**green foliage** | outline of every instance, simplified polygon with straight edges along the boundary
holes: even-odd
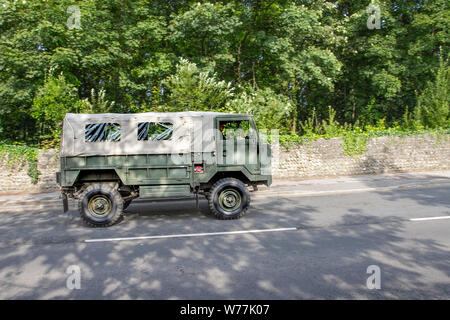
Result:
[[[450,70],[447,60],[444,64],[443,58],[441,56],[441,62],[434,82],[429,82],[418,100],[418,106],[415,115],[415,120],[425,127],[428,128],[450,128]]]
[[[44,142],[50,141],[50,146],[53,141],[58,141],[61,130],[59,124],[63,119],[66,113],[74,111],[74,106],[77,101],[77,90],[75,86],[67,81],[61,73],[58,77],[50,76],[52,77],[47,78],[43,85],[38,91],[33,101],[33,104],[31,108],[31,116],[37,120],[40,125],[39,132],[39,141]]]
[[[411,130],[415,131],[424,129],[424,127],[422,123],[418,118],[417,120],[417,111],[416,114],[412,113],[409,112],[409,108],[407,107],[404,114],[403,115],[402,128],[406,130]]]
[[[211,70],[215,68],[232,68],[235,61],[232,50],[232,46],[236,39],[232,36],[241,30],[243,23],[241,15],[237,6],[232,3],[225,4],[205,2],[203,3],[195,2],[190,5],[188,0],[184,12],[180,12],[171,16],[171,21],[168,27],[169,34],[169,39],[174,45],[175,49],[185,57],[198,64]]]
[[[344,154],[351,156],[360,155],[364,153],[366,149],[368,140],[368,136],[360,134],[356,134],[352,132],[345,134],[343,138],[343,142],[342,146]]]
[[[75,103],[73,112],[88,113],[108,113],[114,111],[115,101],[111,102],[105,99],[105,95],[106,93],[104,89],[100,89],[98,93],[96,93],[95,89],[91,89],[90,99],[86,99],[80,100]]]
[[[190,62],[182,58],[176,69],[176,73],[163,81],[162,83],[168,92],[166,105],[169,111],[186,111],[190,110],[203,111],[224,111],[226,102],[233,97],[234,91],[230,83],[218,80],[215,74],[205,71],[201,71],[196,64]]]
[[[290,122],[290,116],[293,109],[294,108],[292,102],[286,97],[282,95],[278,95],[269,88],[261,89],[255,89],[248,87],[227,103],[227,111],[237,113],[252,114],[259,129],[278,129],[283,134],[289,132]]]
[[[340,125],[335,119],[336,115],[336,112],[330,105],[328,111],[329,115],[327,121],[323,120],[322,121],[322,126],[324,134],[324,136],[329,138],[334,137],[338,137],[342,135],[346,130],[345,126]]]
[[[27,162],[28,166],[27,174],[30,176],[32,184],[36,184],[38,181],[40,172],[37,168],[37,164],[38,148],[24,145],[13,145],[4,143],[0,143],[0,163],[4,162],[7,167],[11,170],[20,170]]]
[[[58,77],[51,76],[47,78],[42,87],[38,90],[31,109],[31,116],[37,120],[40,125],[39,143],[43,148],[56,147],[59,145],[61,130],[61,123],[66,113],[102,113],[111,112],[114,106],[114,102],[110,102],[105,99],[105,90],[101,89],[96,95],[95,89],[91,89],[91,95],[90,99],[79,100],[77,94],[77,90],[75,86],[67,81],[61,73]]]
[[[385,119],[379,119],[375,125],[367,125],[363,127],[349,125],[347,124],[341,125],[334,119],[336,112],[330,107],[327,121],[323,120],[321,124],[316,124],[317,120],[315,110],[313,109],[312,115],[300,124],[303,131],[303,135],[292,134],[284,134],[279,137],[280,144],[287,147],[297,144],[301,144],[319,139],[342,138],[342,146],[344,154],[351,156],[360,155],[365,152],[368,142],[371,137],[389,136],[400,136],[426,134],[431,134],[440,137],[445,136],[450,134],[450,128],[442,128],[426,129],[422,126],[411,127],[412,125],[400,125],[396,122],[390,127],[386,127]]]
[[[330,138],[343,136],[343,134],[352,128],[346,124],[342,125],[336,120],[336,111],[329,105],[327,119],[319,122],[317,114],[315,108],[313,108],[312,113],[306,120],[300,123],[303,135],[307,136],[311,138],[317,138],[319,137],[328,139]]]
[[[0,1],[0,138],[52,147],[59,143],[59,123],[66,112],[121,112],[200,110],[242,112],[254,114],[260,127],[277,128],[283,134],[290,132],[292,137],[341,136],[359,126],[370,131],[384,118],[385,130],[408,131],[449,128],[448,83],[448,67],[450,2],[443,0],[424,1],[408,0],[400,2],[384,0],[374,1],[381,9],[381,29],[369,30],[367,26],[367,7],[372,1],[318,1],[255,0],[237,1],[200,1],[126,0],[122,1],[80,0],[42,1]],[[69,5],[78,5],[81,13],[81,29],[67,27]]]
[[[302,132],[305,136],[314,137],[321,134],[322,130],[322,129],[318,123],[317,119],[316,110],[317,109],[313,108],[312,113],[312,115],[305,120],[306,121],[300,123],[300,126],[302,130]]]

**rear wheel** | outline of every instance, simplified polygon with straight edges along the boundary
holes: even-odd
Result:
[[[80,215],[84,222],[88,225],[94,227],[106,227],[114,225],[123,218],[123,200],[119,192],[111,186],[104,184],[93,184],[86,189],[81,196],[81,198],[78,203]]]
[[[214,184],[209,192],[208,197],[209,206],[211,211],[218,219],[225,220],[238,219],[246,213],[250,203],[250,195],[247,188],[244,183],[237,179],[233,178],[225,178],[218,181]]]

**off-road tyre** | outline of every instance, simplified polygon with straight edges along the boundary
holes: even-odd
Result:
[[[245,184],[241,181],[235,178],[225,178],[217,181],[210,189],[208,195],[208,202],[211,213],[218,219],[223,220],[239,219],[246,213],[250,204],[250,194]]]
[[[124,201],[119,192],[111,186],[106,184],[93,184],[86,188],[86,189],[82,194],[78,203],[78,207],[81,217],[85,224],[91,227],[108,227],[120,222],[123,218]]]

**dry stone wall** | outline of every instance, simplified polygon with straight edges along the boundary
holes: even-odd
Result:
[[[426,135],[402,136],[386,136],[369,139],[364,154],[351,156],[344,154],[342,138],[324,139],[294,145],[288,148],[280,147],[278,166],[273,168],[273,179],[292,178],[301,178],[331,176],[403,172],[437,170],[450,170],[450,135],[443,135],[437,136],[424,134]],[[33,184],[27,173],[27,164],[20,168],[6,165],[6,158],[0,160],[0,193],[29,192],[47,192],[57,190],[55,175],[59,165],[57,150],[40,150],[38,156],[38,169],[41,173],[37,183]]]

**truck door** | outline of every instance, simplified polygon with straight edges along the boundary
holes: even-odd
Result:
[[[245,166],[249,172],[253,174],[260,174],[259,149],[259,141],[255,123],[251,117],[247,118],[239,117],[217,117],[216,122],[217,162],[219,166]]]

